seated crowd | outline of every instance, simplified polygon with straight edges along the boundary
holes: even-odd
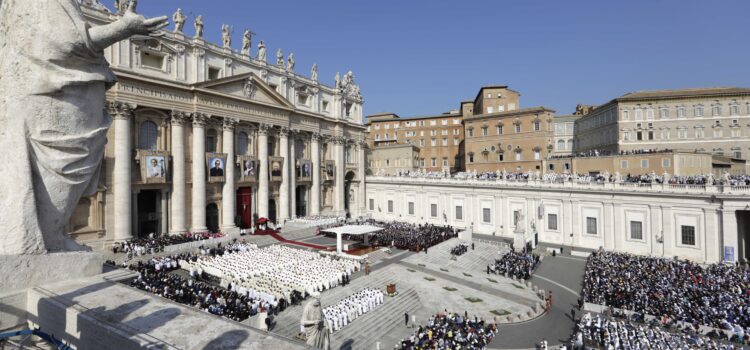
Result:
[[[370,235],[369,241],[371,245],[394,247],[399,249],[415,251],[421,251],[454,237],[457,237],[457,233],[452,226],[439,226],[428,224],[423,224],[417,225],[399,222],[382,222],[370,219],[358,223],[382,227],[383,229]],[[342,235],[343,239],[355,241],[364,241],[364,235]],[[335,233],[323,232],[326,237],[335,237]]]
[[[338,331],[345,327],[359,317],[372,310],[384,302],[384,293],[378,289],[366,288],[338,302],[323,309],[324,316],[328,324],[328,328],[331,333]]]
[[[186,255],[169,257],[154,258],[145,263],[140,261],[127,267],[131,270],[138,272],[138,276],[130,282],[131,286],[186,305],[192,306],[207,312],[237,321],[242,321],[260,312],[268,311],[270,315],[275,313],[279,310],[267,302],[205,283],[183,278],[169,272],[178,269],[177,260],[192,259]]]
[[[524,253],[511,250],[500,259],[496,259],[494,263],[487,266],[487,273],[493,273],[503,275],[506,273],[519,279],[525,280],[530,278],[540,261],[539,255],[534,254]]]
[[[295,296],[306,295],[332,288],[349,280],[352,274],[360,268],[359,262],[347,259],[336,259],[330,256],[323,256],[319,253],[277,245],[261,248],[246,244],[233,245],[224,254],[200,256],[192,261],[179,262],[183,268],[199,274],[205,273],[219,279],[222,285],[243,295],[253,296],[274,304],[280,300],[292,300]]]
[[[497,327],[493,324],[487,324],[482,319],[477,317],[469,318],[466,313],[462,316],[456,313],[446,313],[431,316],[426,326],[419,326],[417,330],[408,338],[404,339],[393,348],[403,350],[432,349],[473,349],[478,350],[485,349],[497,333]]]
[[[299,217],[292,220],[290,222],[304,224],[312,226],[325,226],[335,224],[344,220],[342,217],[334,216],[323,216],[317,215],[319,216],[313,216]]]
[[[202,233],[188,233],[172,235],[163,235],[156,237],[153,232],[144,238],[137,238],[127,241],[117,242],[113,243],[112,248],[113,254],[122,253],[135,255],[139,256],[147,254],[154,254],[163,251],[166,246],[198,241],[213,238],[223,237],[224,235],[220,233],[200,232]]]
[[[592,253],[587,262],[582,293],[585,302],[634,311],[638,313],[660,317],[667,320],[678,321],[724,329],[747,329],[750,325],[750,270],[735,265],[713,264],[704,267],[692,262],[608,252],[600,250]]]
[[[693,327],[689,325],[681,329],[663,329],[654,322],[650,324],[635,323],[627,320],[608,319],[599,314],[593,317],[589,314],[585,314],[576,325],[570,343],[570,349],[598,348],[605,349],[714,349],[727,350],[736,348],[733,344],[727,343],[728,339],[715,332],[704,335],[697,333]],[[745,344],[747,343],[747,336],[743,334],[740,338],[735,337],[734,341]],[[563,345],[562,349],[567,349],[568,345]]]
[[[462,255],[468,251],[468,244],[464,243],[461,243],[456,246],[452,248],[451,249],[451,255],[455,256],[459,256]]]

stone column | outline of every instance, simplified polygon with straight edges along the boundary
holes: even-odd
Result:
[[[289,129],[285,127],[282,127],[279,132],[280,139],[279,156],[283,157],[282,166],[282,179],[279,190],[279,211],[278,222],[283,224],[287,220],[289,219],[289,187],[290,183],[289,176],[290,172],[289,151]]]
[[[268,203],[269,201],[269,186],[268,137],[268,133],[272,126],[268,124],[260,124],[257,140],[258,144],[258,158],[259,162],[257,199],[258,205],[258,216],[267,218],[269,213]]]
[[[321,187],[320,189],[321,172],[323,168],[323,164],[321,164],[320,149],[320,143],[321,135],[317,133],[313,133],[311,140],[311,151],[312,173],[312,185],[310,191],[310,199],[309,214],[312,216],[320,214],[320,201]]]
[[[205,145],[205,126],[209,116],[196,112],[193,116],[193,132],[192,139],[193,143],[192,152],[192,170],[191,231],[206,231],[207,229],[205,220],[206,194]]]
[[[139,190],[135,190],[137,191],[131,193],[131,214],[132,212],[131,219],[131,236],[136,236],[137,238],[140,234],[139,230],[138,203],[138,198]]]
[[[296,132],[292,131],[291,134],[292,135],[289,146],[290,164],[289,172],[290,178],[290,194],[289,198],[290,202],[290,218],[294,220],[297,216],[296,201],[296,187],[297,189],[296,180],[296,165],[297,161],[296,154]]]
[[[235,127],[238,123],[238,120],[230,118],[224,118],[223,123],[223,144],[222,151],[227,154],[225,169],[225,181],[222,190],[222,232],[227,232],[234,231],[236,227],[234,220],[236,212],[235,166],[235,137],[234,133]]]
[[[172,202],[171,213],[171,227],[170,234],[179,234],[187,232],[186,217],[186,176],[184,130],[185,122],[189,119],[185,113],[172,111],[171,128],[172,182],[172,191],[171,198]]]
[[[160,218],[161,232],[162,235],[167,234],[168,230],[168,189],[162,189],[160,193],[161,199],[160,197],[161,220]]]
[[[334,139],[335,169],[334,205],[335,215],[345,216],[345,187],[344,189],[345,178],[344,180],[346,166],[344,157],[345,153],[344,148],[346,143],[346,139],[342,137]]]
[[[127,104],[115,102],[111,104],[111,109],[110,113],[114,120],[114,165],[113,169],[114,219],[114,230],[113,239],[116,241],[124,241],[132,238],[132,231],[133,227],[132,222],[132,181],[131,177],[132,163],[132,149],[131,126],[133,114],[132,107]]]
[[[357,201],[356,206],[359,210],[358,216],[362,216],[366,214],[366,155],[366,143],[364,140],[360,140],[357,145],[358,155],[358,175],[360,181],[359,183]]]

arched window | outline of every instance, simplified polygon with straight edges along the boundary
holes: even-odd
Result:
[[[565,150],[565,141],[563,140],[558,140],[557,145],[558,150]]]
[[[238,133],[238,137],[237,154],[240,155],[249,155],[248,148],[248,137],[247,133],[243,132]]]
[[[216,130],[212,129],[208,129],[206,133],[206,143],[205,148],[206,152],[211,153],[212,153],[216,152],[217,148],[217,141],[218,139]]]
[[[573,139],[569,139],[568,142],[568,149],[572,151],[574,148],[574,141]]]
[[[146,121],[140,124],[139,133],[139,144],[137,148],[147,150],[157,150],[158,127],[154,122]]]

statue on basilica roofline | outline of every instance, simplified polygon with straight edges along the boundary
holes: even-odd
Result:
[[[337,89],[340,89],[341,87],[341,79],[340,74],[341,73],[337,72],[334,79],[335,79],[335,83],[334,87]]]
[[[117,21],[92,27],[86,20],[78,0],[39,0],[30,5],[28,0],[3,0],[0,5],[0,72],[4,72],[0,84],[0,146],[4,151],[0,158],[7,166],[0,167],[0,173],[5,179],[0,185],[0,228],[0,255],[40,254],[84,249],[65,234],[65,228],[81,197],[91,195],[96,191],[111,118],[105,111],[105,92],[117,81],[104,56],[104,48],[136,35],[160,35],[160,30],[169,24],[166,16],[149,19],[135,13],[136,2],[132,0]],[[117,105],[122,118],[129,116],[132,106]]]
[[[276,55],[277,57],[277,65],[282,67],[283,69],[284,65],[284,56],[281,48],[279,48]]]
[[[250,56],[250,51],[252,46],[251,42],[253,33],[248,29],[246,29],[243,35],[242,55],[243,54],[247,56]]]
[[[231,48],[231,40],[232,30],[231,26],[225,24],[221,26],[222,34],[222,38],[223,48]]]
[[[311,80],[316,81],[318,81],[318,68],[317,64],[313,64],[312,68],[311,69]]]
[[[340,84],[340,88],[342,93],[347,96],[358,98],[360,98],[361,94],[359,86],[355,82],[353,73],[350,69],[344,76],[343,80]]]
[[[195,38],[203,39],[204,28],[204,24],[202,16],[203,15],[199,15],[195,18],[194,22],[195,30]]]
[[[178,33],[182,33],[183,31],[184,25],[187,18],[182,12],[181,8],[178,8],[172,17],[175,27],[174,31]]]
[[[295,63],[294,54],[292,53],[290,53],[287,59],[287,68],[286,66],[287,71],[292,72],[294,71]]]
[[[261,40],[258,45],[258,54],[257,58],[259,61],[266,62],[266,48],[265,44],[263,40]]]

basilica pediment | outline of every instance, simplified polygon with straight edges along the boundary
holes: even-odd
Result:
[[[252,73],[247,73],[229,77],[210,81],[198,84],[195,87],[218,92],[228,95],[259,102],[265,104],[275,105],[286,108],[294,108],[294,106],[274,89],[264,82],[263,79]]]

